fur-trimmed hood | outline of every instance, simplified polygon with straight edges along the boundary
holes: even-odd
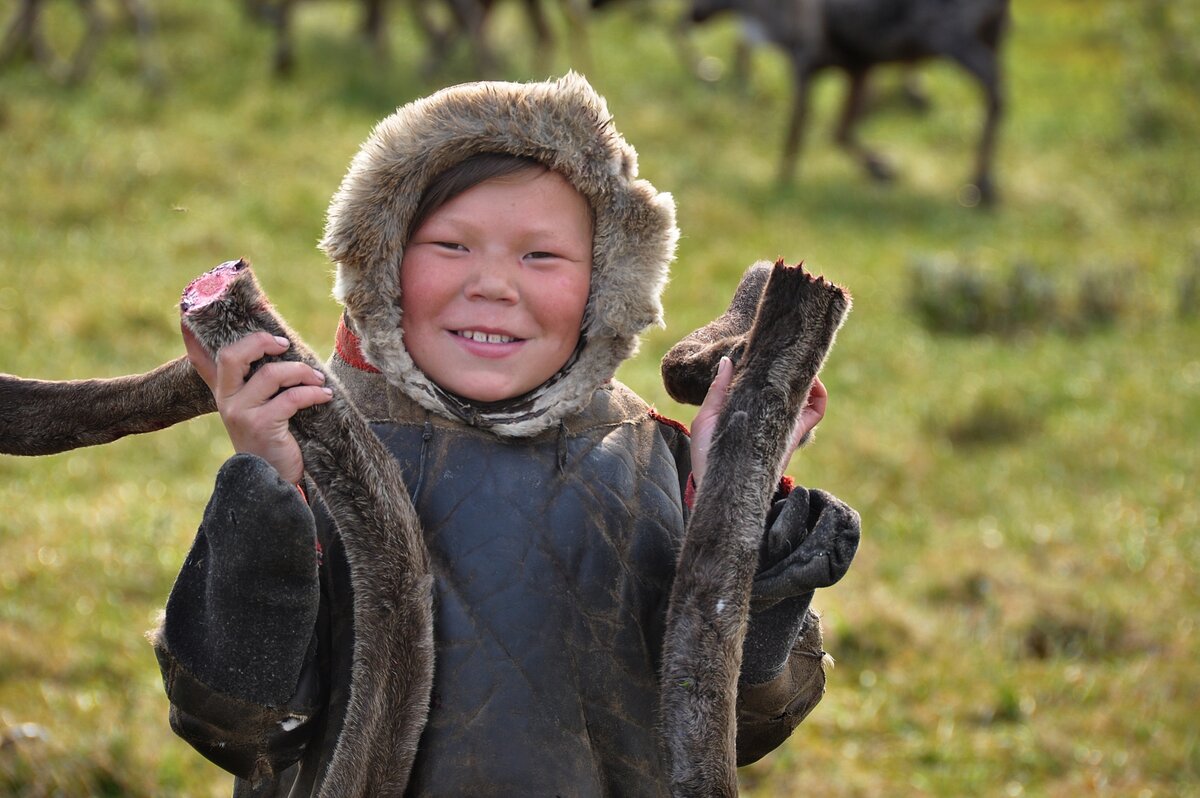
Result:
[[[572,72],[555,81],[527,83],[479,82],[451,87],[403,106],[378,124],[353,161],[330,206],[321,247],[338,266],[334,295],[343,304],[366,361],[419,404],[441,415],[484,427],[505,436],[528,436],[546,429],[585,406],[595,389],[613,376],[618,366],[637,351],[639,335],[652,324],[662,324],[661,297],[678,236],[673,198],[637,177],[637,153],[614,128],[604,99],[579,75]],[[523,397],[497,404],[472,406],[440,389],[416,367],[402,341],[399,278],[407,231],[423,192],[436,176],[470,156],[488,151],[534,158],[565,177],[588,200],[594,215],[593,270],[580,350],[562,373]]]

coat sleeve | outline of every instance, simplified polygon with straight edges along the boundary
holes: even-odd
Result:
[[[739,767],[753,763],[781,745],[816,706],[824,695],[826,682],[825,665],[829,659],[823,649],[823,641],[818,614],[810,609],[807,614],[803,628],[780,674],[768,682],[751,685],[740,684],[736,707],[737,715],[737,763]],[[684,425],[656,415],[668,444],[672,448],[680,474],[681,496],[687,496],[690,479],[690,442]],[[794,482],[785,476],[774,499],[778,503],[792,490]],[[684,519],[690,516],[689,502],[684,501]]]
[[[213,763],[252,782],[276,776],[300,758],[319,716],[325,690],[318,659],[321,598],[314,517],[298,488],[283,481],[268,463],[251,455],[235,455],[221,469],[199,530],[169,595],[160,625],[151,635],[169,702],[171,728]]]
[[[741,767],[758,760],[782,744],[815,707],[824,695],[826,682],[825,665],[830,660],[824,651],[819,616],[810,609],[805,620],[805,624],[780,675],[769,682],[753,685],[740,684],[737,700],[737,765]]]

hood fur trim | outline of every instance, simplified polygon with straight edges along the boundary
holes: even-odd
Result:
[[[614,375],[618,365],[637,351],[639,335],[651,325],[662,324],[661,295],[678,238],[673,198],[637,177],[637,153],[614,128],[605,102],[582,76],[572,72],[557,80],[531,83],[479,82],[451,87],[406,105],[379,123],[356,155],[329,208],[321,248],[338,266],[334,295],[344,305],[353,330],[360,337],[364,358],[417,403],[439,414],[489,428],[504,436],[534,435],[585,406],[594,390]],[[518,406],[464,409],[416,368],[402,341],[399,278],[406,232],[424,190],[436,176],[470,156],[485,151],[532,157],[565,177],[589,201],[595,217],[591,289],[583,324],[583,346],[564,374],[519,400]]]

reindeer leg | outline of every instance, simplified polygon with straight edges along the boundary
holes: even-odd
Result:
[[[452,11],[462,30],[466,35],[475,58],[477,73],[484,78],[493,76],[497,68],[497,60],[489,45],[486,33],[486,26],[488,15],[487,4],[481,0],[449,0]]]
[[[85,78],[91,62],[95,55],[106,32],[107,25],[103,15],[96,6],[94,0],[76,0],[77,5],[86,18],[86,31],[78,47],[65,76],[67,83],[74,85],[79,83]]]
[[[735,735],[737,685],[748,618],[751,587],[771,497],[778,482],[794,425],[851,301],[839,287],[779,261],[771,271],[749,333],[744,358],[737,371],[709,456],[709,465],[686,530],[668,608],[661,669],[661,722],[673,797],[718,798],[737,795]]]
[[[883,159],[859,143],[855,134],[855,126],[860,118],[866,91],[867,71],[854,71],[849,74],[850,82],[840,118],[835,133],[835,140],[838,145],[849,152],[875,180],[885,182],[893,179],[894,172]]]
[[[779,182],[784,185],[791,183],[794,177],[806,123],[810,75],[809,69],[793,59],[793,102],[789,123],[785,137],[779,172]]]
[[[153,14],[142,0],[121,0],[121,6],[133,29],[138,42],[142,74],[144,82],[151,91],[157,93],[166,88],[166,80],[161,58],[157,50]]]
[[[366,0],[364,12],[363,35],[372,45],[378,57],[382,60],[388,59],[389,49],[384,10],[385,0]]]
[[[747,338],[766,284],[772,272],[772,265],[766,261],[758,261],[746,270],[726,311],[714,321],[694,331],[674,345],[662,359],[660,369],[665,388],[670,396],[677,401],[697,405],[701,405],[715,376],[721,357],[729,357],[735,364],[739,363],[745,350]]]
[[[549,68],[554,44],[554,35],[546,16],[541,0],[524,0],[526,15],[534,33],[535,41],[535,69],[539,72],[543,73]]]
[[[276,33],[276,48],[272,67],[275,75],[279,77],[285,77],[291,75],[294,70],[294,54],[291,29],[294,0],[281,0],[275,8],[275,13],[268,18]]]
[[[420,68],[421,74],[427,78],[435,74],[439,66],[445,59],[449,50],[450,42],[450,34],[439,25],[430,12],[430,3],[436,0],[413,0],[410,7],[416,25],[425,37],[428,44],[428,51]]]
[[[976,44],[975,48],[968,50],[951,52],[950,56],[979,81],[985,98],[985,116],[977,152],[973,186],[978,190],[980,203],[985,206],[991,206],[997,201],[997,195],[992,176],[992,167],[997,131],[1003,112],[1003,104],[998,53],[994,46]]]
[[[45,54],[37,30],[37,21],[40,8],[40,0],[22,0],[19,7],[4,35],[3,42],[0,46],[0,64],[14,62],[26,58],[41,62]]]
[[[566,23],[568,40],[572,51],[573,60],[582,67],[581,71],[590,72],[592,63],[590,42],[588,32],[588,21],[590,9],[588,0],[562,0],[561,5]]]

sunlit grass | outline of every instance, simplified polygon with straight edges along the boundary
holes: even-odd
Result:
[[[781,750],[742,773],[748,796],[1187,796],[1200,794],[1200,736],[1195,723],[1200,503],[1194,483],[1200,468],[1200,319],[1181,313],[1184,278],[1200,259],[1199,19],[1186,3],[1016,3],[997,174],[1001,205],[988,213],[959,206],[981,117],[976,87],[948,64],[921,72],[934,107],[923,115],[884,102],[860,131],[898,169],[894,186],[871,185],[829,140],[843,89],[838,76],[821,76],[797,181],[774,183],[789,86],[780,56],[760,51],[748,86],[735,87],[729,72],[735,26],[720,22],[698,35],[698,47],[726,64],[725,78],[707,85],[684,73],[665,27],[673,6],[655,23],[624,9],[594,19],[589,74],[641,156],[641,174],[676,195],[683,238],[666,299],[668,328],[652,331],[620,376],[668,415],[691,420],[663,391],[656,364],[671,343],[721,312],[742,270],[757,258],[802,261],[852,290],[856,304],[824,373],[832,403],[814,444],[795,458],[790,472],[851,502],[864,516],[864,545],[849,577],[818,595],[836,668],[825,701]],[[269,75],[270,34],[245,22],[236,3],[156,3],[168,89],[157,95],[141,85],[133,37],[116,28],[82,87],[64,88],[34,64],[8,68],[0,83],[0,370],[50,379],[140,372],[181,353],[174,303],[189,278],[229,257],[248,256],[277,307],[317,350],[329,351],[337,317],[327,262],[316,249],[327,201],[372,124],[396,106],[470,72],[466,52],[439,78],[421,78],[422,46],[403,14],[392,21],[392,61],[382,67],[357,37],[357,9],[330,1],[299,6],[296,76],[283,82]],[[153,435],[45,459],[0,458],[0,728],[37,734],[0,751],[0,791],[13,794],[227,795],[229,779],[171,735],[154,658],[142,636],[164,600],[229,444],[214,418]],[[1090,272],[1116,276],[1122,311],[1107,326],[1050,325],[974,335],[928,329],[913,305],[913,263],[936,257],[999,284],[1023,263],[1070,294]],[[515,5],[504,8],[505,78],[540,78]],[[69,4],[60,4],[61,37],[72,35]],[[559,50],[550,58],[555,72],[575,63]]]

